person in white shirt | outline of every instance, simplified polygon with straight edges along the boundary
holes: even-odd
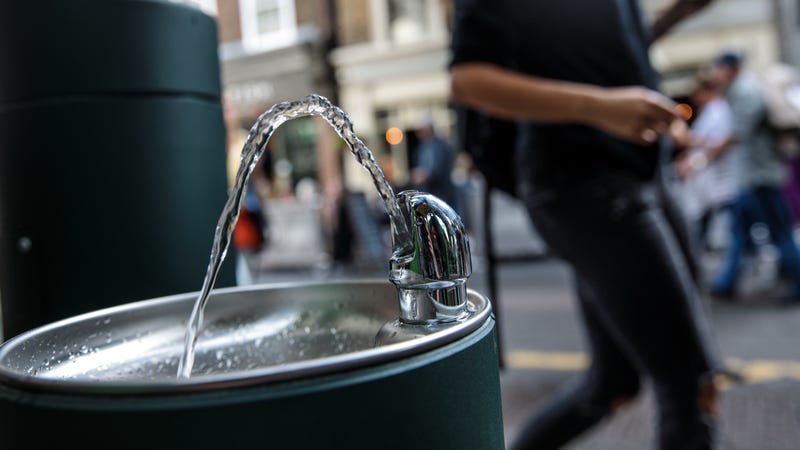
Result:
[[[736,147],[720,145],[732,136],[732,115],[730,107],[722,94],[721,86],[709,75],[700,75],[690,98],[699,113],[692,123],[687,150],[677,159],[677,170],[683,182],[684,192],[683,205],[687,218],[693,226],[700,250],[705,249],[707,226],[713,215],[728,208],[734,201],[740,188],[736,171],[737,167],[734,154],[730,150]]]

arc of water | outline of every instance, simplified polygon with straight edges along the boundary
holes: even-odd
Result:
[[[216,227],[209,264],[200,293],[195,303],[187,324],[184,351],[178,366],[178,377],[189,378],[194,360],[194,350],[198,333],[203,321],[203,312],[223,261],[226,255],[245,195],[246,186],[251,173],[266,149],[266,145],[275,130],[284,123],[295,118],[317,115],[323,117],[346,143],[354,157],[371,175],[389,216],[391,229],[393,250],[392,259],[401,259],[412,253],[409,229],[396,200],[392,189],[370,151],[355,133],[352,122],[346,113],[323,96],[313,94],[299,100],[278,103],[259,116],[252,127],[243,149],[234,187],[224,207]]]

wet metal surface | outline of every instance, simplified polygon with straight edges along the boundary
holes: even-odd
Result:
[[[337,372],[392,361],[444,345],[477,329],[490,315],[488,300],[474,292],[469,291],[469,304],[473,314],[466,320],[409,341],[376,346],[375,338],[382,326],[398,317],[397,290],[386,280],[328,282],[275,284],[213,291],[198,342],[196,362],[190,379],[177,379],[176,369],[183,347],[186,322],[197,294],[192,293],[128,304],[75,317],[24,333],[0,346],[0,381],[26,389],[111,394],[122,394],[213,389],[222,386],[260,384]]]

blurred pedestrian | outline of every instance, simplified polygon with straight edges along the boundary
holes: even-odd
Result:
[[[800,252],[794,240],[791,213],[782,190],[787,183],[788,167],[775,148],[775,142],[769,129],[764,125],[766,111],[764,99],[757,76],[742,69],[743,59],[739,52],[724,52],[717,59],[714,66],[716,75],[725,90],[725,95],[730,105],[733,119],[733,135],[717,147],[733,146],[738,159],[737,169],[739,174],[741,190],[732,207],[731,241],[722,264],[711,285],[711,294],[720,299],[731,299],[735,297],[743,256],[750,234],[750,227],[755,220],[763,221],[769,231],[770,241],[779,249],[781,271],[793,283],[789,298],[800,301]]]
[[[652,380],[659,409],[658,443],[661,449],[711,449],[716,391],[711,377],[714,366],[707,346],[708,330],[685,254],[657,187],[657,173],[670,128],[685,126],[674,111],[675,103],[656,91],[657,80],[648,58],[649,33],[643,23],[637,0],[530,2],[457,0],[452,41],[451,84],[453,100],[492,116],[519,121],[518,189],[534,225],[551,250],[570,264],[575,274],[579,302],[591,352],[591,364],[585,375],[533,415],[523,427],[512,449],[557,449],[638,395],[642,376]],[[696,9],[709,2],[679,1],[669,10],[673,18],[692,8]]]
[[[418,141],[415,164],[410,173],[410,179],[412,187],[417,190],[430,193],[438,197],[457,210],[455,190],[451,177],[454,168],[455,156],[455,151],[447,141],[436,134],[432,119],[427,118],[414,130]]]
[[[236,273],[237,285],[248,285],[254,283],[258,274],[260,253],[268,242],[267,220],[263,207],[263,201],[270,193],[268,173],[271,159],[271,153],[268,149],[257,162],[251,173],[246,190],[245,197],[233,235],[233,242],[237,252]],[[243,148],[248,136],[247,130],[242,126],[238,112],[227,96],[223,98],[223,108],[226,130],[227,173],[229,190],[234,188],[237,173],[240,165]]]
[[[698,245],[698,251],[705,251],[708,245],[707,234],[710,221],[717,214],[728,211],[739,191],[734,155],[729,151],[734,147],[720,145],[729,139],[732,134],[732,115],[729,105],[723,96],[720,84],[710,72],[704,72],[697,80],[690,97],[697,113],[688,136],[687,149],[681,153],[676,162],[677,171],[685,189],[684,208],[691,223]]]

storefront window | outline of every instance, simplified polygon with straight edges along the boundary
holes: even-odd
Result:
[[[259,34],[267,34],[281,30],[280,29],[280,8],[278,0],[256,0],[257,30]]]

